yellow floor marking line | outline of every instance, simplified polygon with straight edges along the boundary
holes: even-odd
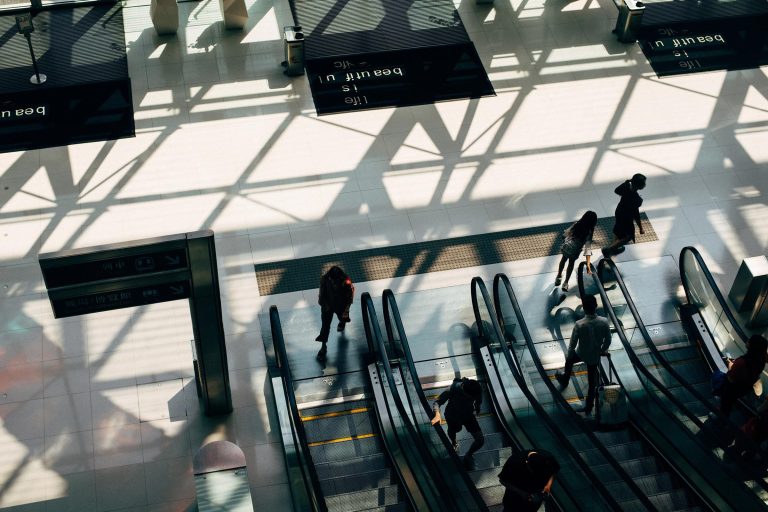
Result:
[[[317,415],[309,416],[301,416],[302,422],[335,417],[366,412],[371,409],[364,407],[362,408],[358,408],[342,411],[331,412]]]
[[[373,433],[366,433],[368,434],[363,434],[333,439],[308,443],[309,447],[319,446],[323,445],[356,440],[370,438],[376,435]]]

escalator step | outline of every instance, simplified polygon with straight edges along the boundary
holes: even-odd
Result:
[[[332,440],[363,436],[374,433],[374,427],[372,423],[372,419],[367,410],[361,412],[345,414],[340,416],[328,417],[311,421],[304,421],[303,425],[308,443],[324,443]]]
[[[634,500],[619,501],[620,508],[622,512],[646,512],[648,508],[635,498]]]
[[[695,505],[690,503],[687,495],[685,491],[680,489],[651,496],[648,497],[654,505],[660,510],[669,511],[686,510]]]
[[[676,483],[669,473],[663,472],[662,472],[642,477],[633,478],[635,482],[644,492],[648,496],[670,493],[676,491]]]
[[[675,345],[674,347],[660,351],[668,362],[674,362],[692,360],[701,360],[702,357],[697,347],[689,345]]]
[[[663,469],[659,467],[657,460],[652,456],[644,457],[622,461],[621,464],[622,468],[632,477],[639,477],[656,474],[663,470]]]
[[[605,486],[611,496],[618,502],[631,502],[637,499],[635,495],[623,480],[605,483]]]
[[[397,485],[397,477],[393,470],[388,469],[374,471],[362,472],[347,476],[331,479],[321,480],[321,487],[324,495],[329,496],[376,489],[383,487]]]
[[[387,505],[383,507],[379,507],[366,509],[359,512],[407,512],[411,510],[409,503],[405,501],[400,502],[395,504]]]
[[[684,362],[677,362],[673,364],[674,370],[685,380],[690,383],[708,381],[711,375],[710,371],[702,361],[697,361],[689,360]]]
[[[318,475],[320,480],[351,476],[367,471],[375,471],[384,470],[390,467],[389,459],[382,453],[375,453],[371,455],[337,461],[320,463],[316,460],[314,460]]]
[[[339,463],[350,459],[379,454],[383,451],[379,438],[375,436],[367,438],[335,443],[331,443],[312,447],[310,449],[313,460],[317,466],[322,463]]]
[[[490,507],[500,505],[502,501],[504,493],[505,488],[498,484],[498,479],[496,479],[496,485],[483,487],[478,486],[478,490],[484,502]]]
[[[627,461],[622,461],[620,465],[630,477],[634,478],[657,474],[660,470],[654,457],[651,456]],[[612,465],[605,463],[596,466],[592,466],[595,473],[600,477],[603,482],[617,481],[620,477]]]
[[[325,500],[329,510],[336,510],[348,512],[365,510],[399,504],[402,500],[397,486],[388,486],[378,488],[378,489],[354,492],[330,496],[326,496]]]
[[[500,432],[490,432],[483,431],[484,435],[485,443],[482,448],[484,451],[495,450],[499,450],[509,446],[509,442],[506,436]],[[456,435],[459,443],[459,449],[460,453],[464,453],[470,446],[473,440],[472,436],[464,431],[463,431]]]
[[[635,459],[642,458],[648,455],[641,442],[631,442],[633,443],[628,443],[606,446],[609,452],[620,462]]]
[[[492,468],[501,468],[512,453],[512,447],[506,447],[495,450],[486,450],[484,446],[481,450],[475,453],[474,458],[476,470],[486,470]]]
[[[627,444],[637,441],[637,439],[633,433],[628,429],[620,429],[622,430],[602,431],[596,431],[594,434],[605,447],[611,446]]]
[[[589,450],[593,448],[593,442],[584,434],[581,433],[577,434],[568,436],[568,440],[575,449],[579,451]]]
[[[367,400],[354,400],[350,401],[330,404],[300,409],[300,415],[304,421],[310,420],[313,418],[319,418],[328,415],[343,413],[351,410],[355,410],[365,408],[372,408],[373,406],[371,402]]]
[[[488,487],[500,486],[498,475],[501,471],[501,467],[493,467],[491,468],[487,468],[483,470],[474,470],[468,473],[471,479],[472,479],[478,489]]]

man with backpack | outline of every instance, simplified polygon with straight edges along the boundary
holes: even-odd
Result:
[[[440,421],[440,407],[447,402],[445,417],[448,427],[448,436],[458,454],[458,444],[456,434],[464,428],[473,436],[473,442],[463,459],[465,466],[469,469],[474,469],[473,455],[484,445],[484,437],[476,416],[479,412],[482,401],[482,387],[477,380],[466,378],[455,378],[449,389],[441,393],[433,405],[434,414],[433,423]]]

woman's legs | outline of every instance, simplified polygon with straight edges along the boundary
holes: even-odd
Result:
[[[564,268],[567,257],[565,254],[563,254],[559,263],[558,268],[558,273],[555,282],[555,286],[559,286],[561,282],[562,273]]]
[[[627,244],[631,239],[631,235],[620,238],[614,234],[613,239],[610,245],[602,250],[605,256],[612,254],[617,251],[618,248]]]
[[[564,290],[567,290],[568,283],[572,273],[575,264],[576,258],[577,257],[573,257],[568,259],[568,264],[566,272],[566,274],[563,286]]]

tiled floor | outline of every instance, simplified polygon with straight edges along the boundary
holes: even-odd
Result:
[[[636,46],[618,44],[610,32],[617,13],[610,0],[496,0],[494,6],[477,6],[474,0],[455,0],[498,93],[496,97],[407,108],[316,117],[305,77],[289,79],[281,73],[281,27],[290,23],[287,0],[248,0],[250,18],[245,31],[224,31],[215,2],[182,3],[179,37],[156,37],[148,17],[147,4],[126,8],[126,36],[136,112],[136,138],[0,155],[0,508],[17,511],[183,511],[194,504],[191,457],[203,443],[219,438],[235,441],[245,450],[253,492],[263,510],[287,510],[289,498],[257,315],[273,303],[283,310],[315,304],[315,290],[259,298],[252,263],[568,221],[590,208],[602,216],[613,213],[615,185],[638,171],[649,176],[644,207],[661,240],[628,248],[623,259],[676,258],[682,245],[698,245],[725,290],[729,287],[741,258],[765,253],[768,233],[768,68],[656,79]],[[36,261],[37,253],[203,229],[216,231],[235,413],[225,418],[202,418],[196,401],[189,344],[192,334],[185,302],[58,320],[53,318]],[[360,283],[357,290],[378,293],[388,286],[402,292],[467,283],[475,272],[488,277],[500,269],[519,276],[552,272],[556,258],[548,257],[483,268],[410,276],[391,282]]]

